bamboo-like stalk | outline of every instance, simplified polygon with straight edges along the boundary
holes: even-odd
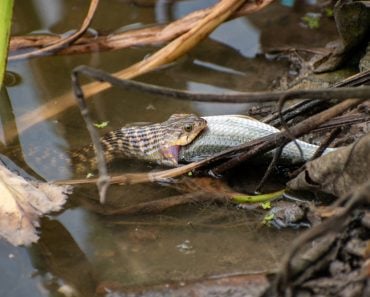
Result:
[[[6,67],[8,48],[9,38],[11,26],[11,22],[13,9],[13,0],[1,0],[0,3],[0,87],[1,87],[3,80]]]

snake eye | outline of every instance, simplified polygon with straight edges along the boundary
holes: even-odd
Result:
[[[183,130],[186,132],[191,132],[193,129],[193,124],[185,124]]]

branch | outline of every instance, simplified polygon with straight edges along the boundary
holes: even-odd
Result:
[[[119,33],[97,36],[83,36],[69,46],[60,50],[54,54],[60,55],[89,53],[98,49],[101,51],[110,51],[133,47],[144,46],[157,46],[171,41],[190,30],[196,22],[206,17],[212,11],[211,7],[193,12],[180,19],[173,22],[165,26],[161,25],[157,25],[149,28],[137,29]],[[46,35],[28,35],[24,36],[15,36],[10,39],[10,51],[24,50],[30,48],[42,48],[60,41],[62,37]],[[228,19],[231,19],[257,12],[275,0],[262,0],[258,1],[247,2],[231,15]]]
[[[9,61],[24,59],[35,57],[47,54],[51,54],[57,52],[62,49],[67,47],[80,38],[87,30],[90,25],[92,19],[98,6],[99,0],[91,0],[87,15],[86,16],[79,30],[73,34],[66,38],[59,39],[56,41],[38,50],[37,50],[23,54],[15,55],[8,58]]]

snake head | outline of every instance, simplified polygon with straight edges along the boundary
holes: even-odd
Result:
[[[184,146],[191,143],[207,125],[206,120],[193,114],[174,114],[165,122],[168,127],[168,134],[170,138],[168,141],[169,144],[173,146]]]
[[[167,121],[161,124],[166,128],[165,135],[167,136],[163,140],[161,151],[163,158],[161,161],[162,164],[170,165],[173,166],[173,165],[177,166],[178,159],[178,155],[180,147],[189,144],[201,133],[203,129],[207,127],[207,123],[206,120],[193,114],[173,114]]]

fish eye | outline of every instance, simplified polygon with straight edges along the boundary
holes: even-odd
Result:
[[[193,124],[185,124],[183,128],[184,131],[187,132],[191,132],[193,129]]]

